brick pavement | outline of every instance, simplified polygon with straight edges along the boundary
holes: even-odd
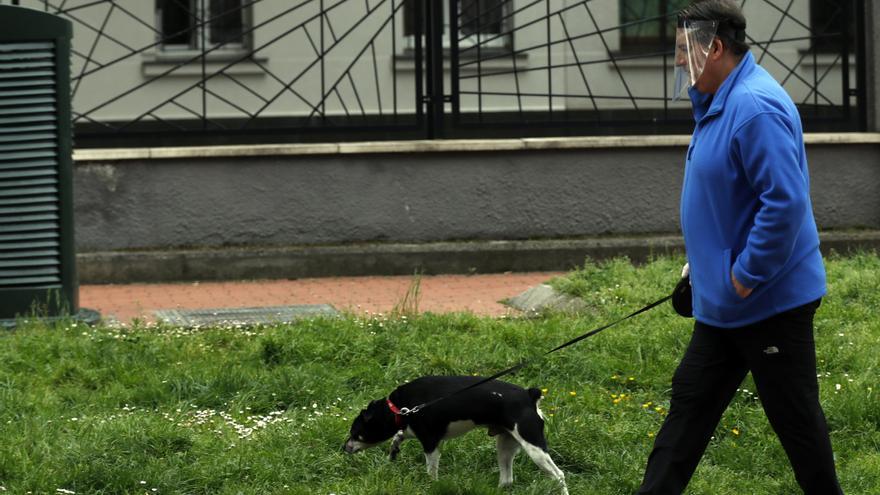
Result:
[[[152,312],[161,309],[191,309],[256,307],[317,304],[330,304],[340,310],[377,313],[388,312],[403,299],[413,280],[411,276],[370,276],[302,279],[298,280],[277,280],[159,284],[105,285],[80,285],[80,307],[98,310],[105,319],[112,317],[126,324],[134,318],[150,321],[154,320]],[[501,316],[513,311],[498,301],[516,295],[533,286],[547,281],[564,272],[532,272],[477,275],[448,275],[426,276],[421,277],[419,311],[444,312],[468,311],[480,315]]]

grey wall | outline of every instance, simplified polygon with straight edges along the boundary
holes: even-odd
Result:
[[[338,244],[369,241],[420,242],[449,240],[558,238],[612,234],[676,233],[678,229],[678,208],[684,151],[682,147],[456,153],[376,154],[231,159],[155,160],[80,163],[76,166],[75,209],[77,243],[79,252],[196,247]],[[808,148],[817,221],[822,229],[880,228],[880,145],[849,145],[815,145]]]

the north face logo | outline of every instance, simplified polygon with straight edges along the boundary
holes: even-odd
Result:
[[[767,355],[777,354],[780,352],[777,346],[771,346],[763,350],[763,353]]]

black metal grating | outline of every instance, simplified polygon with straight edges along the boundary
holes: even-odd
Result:
[[[20,42],[16,43],[0,43],[0,288],[57,288],[61,287],[60,256],[59,192],[57,150],[58,143],[55,86],[55,42]]]

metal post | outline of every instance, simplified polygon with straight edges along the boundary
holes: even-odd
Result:
[[[206,21],[208,15],[206,11],[205,0],[200,0],[200,5],[196,18],[196,22],[200,27],[199,31],[201,50],[201,67],[202,107],[202,130],[207,130],[207,124],[208,120],[207,113],[207,98],[206,49],[206,31],[210,28]]]
[[[451,96],[453,119],[454,125],[459,123],[460,115],[460,98],[459,63],[459,40],[460,32],[459,25],[460,15],[458,7],[460,0],[449,0],[450,30],[449,29],[450,44],[450,68]]]
[[[842,2],[841,6],[843,19],[842,24],[843,28],[840,34],[840,41],[842,60],[842,88],[844,117],[847,122],[851,122],[851,97],[854,95],[850,86],[850,65],[849,61],[850,49],[850,20],[852,14],[850,10],[852,2]],[[818,95],[818,86],[814,90]],[[856,34],[858,36],[858,29]]]
[[[857,8],[856,25],[856,40],[857,46],[856,51],[856,82],[857,86],[856,93],[857,101],[856,105],[859,110],[858,123],[860,131],[880,131],[880,125],[878,121],[880,110],[880,95],[875,91],[870,99],[867,74],[869,45],[873,54],[872,63],[874,77],[872,82],[877,88],[877,78],[880,74],[880,69],[877,65],[880,59],[877,55],[877,45],[868,41],[869,35],[876,39],[877,22],[867,22],[865,18],[871,18],[875,20],[880,17],[880,7],[876,2],[868,6],[864,0],[856,1]],[[869,105],[873,105],[873,113],[868,110]],[[869,124],[869,111],[872,117]],[[873,129],[869,129],[869,125],[873,126]],[[868,25],[872,26],[869,32]]]
[[[443,48],[443,33],[444,29],[443,14],[444,2],[427,0],[429,4],[427,15],[428,52],[429,56],[428,63],[428,92],[427,96],[428,108],[428,139],[435,139],[441,137],[443,124],[443,114],[445,105],[443,88],[444,72],[443,61],[444,57]]]

